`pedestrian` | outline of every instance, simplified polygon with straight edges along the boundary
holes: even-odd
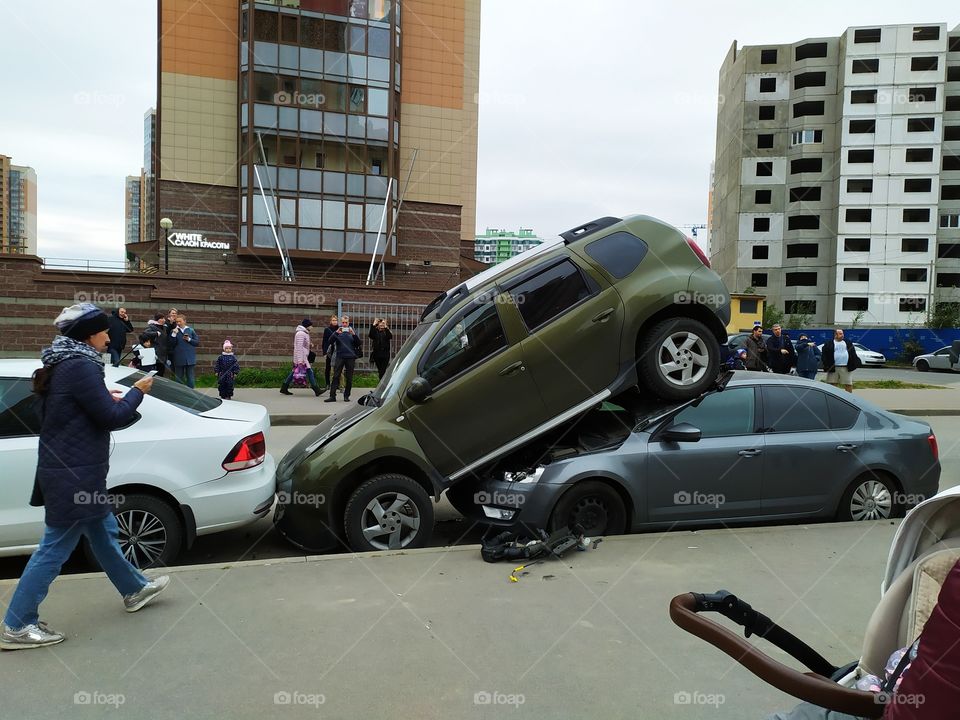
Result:
[[[796,362],[797,374],[802,377],[809,379],[815,379],[819,367],[821,356],[821,352],[816,343],[809,338],[806,334],[801,334],[796,346],[797,360]]]
[[[153,346],[156,352],[156,366],[157,376],[164,377],[167,368],[169,349],[169,340],[167,328],[165,322],[165,315],[161,312],[156,312],[153,317],[148,323],[141,337],[145,334],[152,334],[156,335],[153,341]]]
[[[335,348],[332,338],[339,328],[339,319],[337,315],[332,315],[329,320],[329,324],[324,330],[321,349],[325,359],[325,384],[324,388],[330,387],[331,382],[331,370],[335,362],[334,354]]]
[[[766,339],[767,355],[767,363],[775,374],[789,374],[791,368],[796,365],[796,353],[792,342],[788,334],[783,331],[779,323],[775,323],[772,327],[772,335]]]
[[[218,389],[220,398],[229,400],[233,397],[235,385],[235,379],[240,370],[240,365],[238,360],[234,354],[234,348],[232,343],[228,338],[223,344],[222,349],[222,353],[217,359],[214,364],[214,369],[218,379]]]
[[[186,316],[180,312],[176,317],[177,325],[171,336],[175,374],[177,380],[191,388],[195,387],[196,349],[201,343],[195,330],[188,325]]]
[[[7,608],[0,637],[0,648],[7,650],[34,648],[61,643],[66,637],[39,620],[39,607],[56,577],[82,537],[121,596],[127,612],[136,612],[156,597],[170,583],[167,575],[150,580],[126,560],[118,542],[118,529],[106,483],[109,466],[111,432],[129,423],[153,382],[152,377],[141,378],[125,393],[106,390],[103,357],[109,342],[109,317],[93,304],[77,304],[64,309],[54,322],[59,333],[41,355],[43,366],[33,374],[33,389],[42,399],[37,468],[30,505],[45,508],[44,535],[27,564]]]
[[[838,387],[842,386],[848,392],[853,392],[852,372],[862,365],[852,343],[844,338],[844,330],[836,328],[833,339],[826,342],[822,349],[822,360],[824,369],[826,373],[825,382]]]
[[[762,335],[762,326],[756,325],[753,329],[751,335],[746,339],[745,348],[747,352],[747,358],[745,363],[747,370],[760,371],[769,371],[767,360],[767,348]]]
[[[350,324],[348,315],[342,315],[340,326],[332,338],[335,345],[336,358],[329,398],[324,402],[335,402],[340,379],[342,372],[345,380],[343,395],[343,400],[349,402],[356,359],[362,355],[362,342]]]
[[[371,339],[371,348],[370,357],[377,367],[379,378],[382,379],[388,366],[391,352],[390,345],[392,338],[392,334],[387,325],[386,318],[375,318],[371,326],[369,335]]]
[[[311,351],[311,342],[310,329],[313,321],[309,318],[304,318],[295,331],[293,355],[293,368],[281,385],[280,392],[286,395],[293,395],[289,390],[290,385],[294,378],[295,373],[302,372],[306,375],[310,385],[314,392],[315,396],[319,396],[323,393],[319,387],[313,370],[309,362],[309,355]]]
[[[109,337],[108,351],[111,359],[111,364],[115,367],[119,366],[121,357],[126,345],[126,334],[133,332],[133,326],[124,307],[119,307],[112,312],[109,318],[110,327],[108,331]]]
[[[746,348],[739,348],[734,354],[729,357],[725,363],[728,369],[733,370],[746,370],[747,351]]]
[[[134,367],[138,368],[143,372],[149,372],[157,370],[157,354],[154,344],[158,336],[155,332],[143,332],[139,338],[139,344],[135,345],[132,350]]]
[[[171,371],[173,377],[177,378],[177,372],[174,351],[174,344],[175,346],[174,335],[178,330],[177,316],[180,314],[176,308],[170,308],[164,319],[164,326],[168,351],[167,354],[167,364]]]

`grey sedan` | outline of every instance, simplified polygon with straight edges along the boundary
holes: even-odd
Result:
[[[580,417],[553,436],[502,459],[472,480],[447,491],[453,506],[469,518],[516,530],[554,529],[577,523],[590,535],[608,535],[634,531],[720,523],[777,522],[798,519],[870,520],[894,517],[938,491],[940,468],[936,439],[929,424],[883,410],[857,396],[802,378],[740,371],[722,387],[684,404],[632,413],[609,404]]]
[[[919,371],[924,372],[932,370],[944,371],[947,370],[953,370],[960,371],[960,362],[956,362],[952,354],[952,350],[950,346],[946,346],[932,353],[920,355],[914,358],[913,363],[914,367]]]

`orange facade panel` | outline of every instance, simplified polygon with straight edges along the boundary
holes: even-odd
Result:
[[[464,0],[407,0],[403,5],[403,45],[401,102],[458,109],[463,107],[464,33]]]
[[[238,69],[238,53],[239,3],[235,0],[161,0],[161,71],[216,79],[236,81]]]

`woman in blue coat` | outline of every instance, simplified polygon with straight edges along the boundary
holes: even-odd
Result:
[[[196,349],[200,344],[199,337],[193,329],[187,325],[186,318],[182,313],[177,315],[177,326],[173,330],[170,341],[174,366],[177,380],[191,388],[195,388]]]
[[[821,351],[817,346],[816,342],[812,340],[805,334],[801,334],[796,344],[797,359],[796,364],[797,374],[802,377],[810,379],[815,379],[819,366],[821,358]]]
[[[42,399],[38,463],[31,505],[45,507],[45,530],[38,547],[28,563],[7,608],[0,637],[0,649],[9,650],[42,647],[64,641],[64,635],[54,631],[39,620],[38,609],[54,579],[82,537],[86,537],[93,554],[121,595],[127,612],[137,612],[169,584],[166,575],[150,581],[125,559],[118,542],[118,527],[113,512],[113,501],[106,488],[111,431],[129,423],[153,382],[152,376],[141,379],[124,395],[106,390],[102,355],[109,341],[107,316],[93,304],[66,307],[55,322],[60,333],[42,353],[43,367],[34,373],[34,390]]]

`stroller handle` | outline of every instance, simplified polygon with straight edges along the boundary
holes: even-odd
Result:
[[[685,593],[672,598],[669,608],[670,618],[677,626],[717,647],[765,682],[794,697],[821,707],[866,718],[881,718],[885,707],[874,693],[846,688],[831,680],[815,673],[803,673],[777,661],[725,627],[708,618],[698,614],[702,610],[712,609],[698,601],[698,596],[693,593]]]

